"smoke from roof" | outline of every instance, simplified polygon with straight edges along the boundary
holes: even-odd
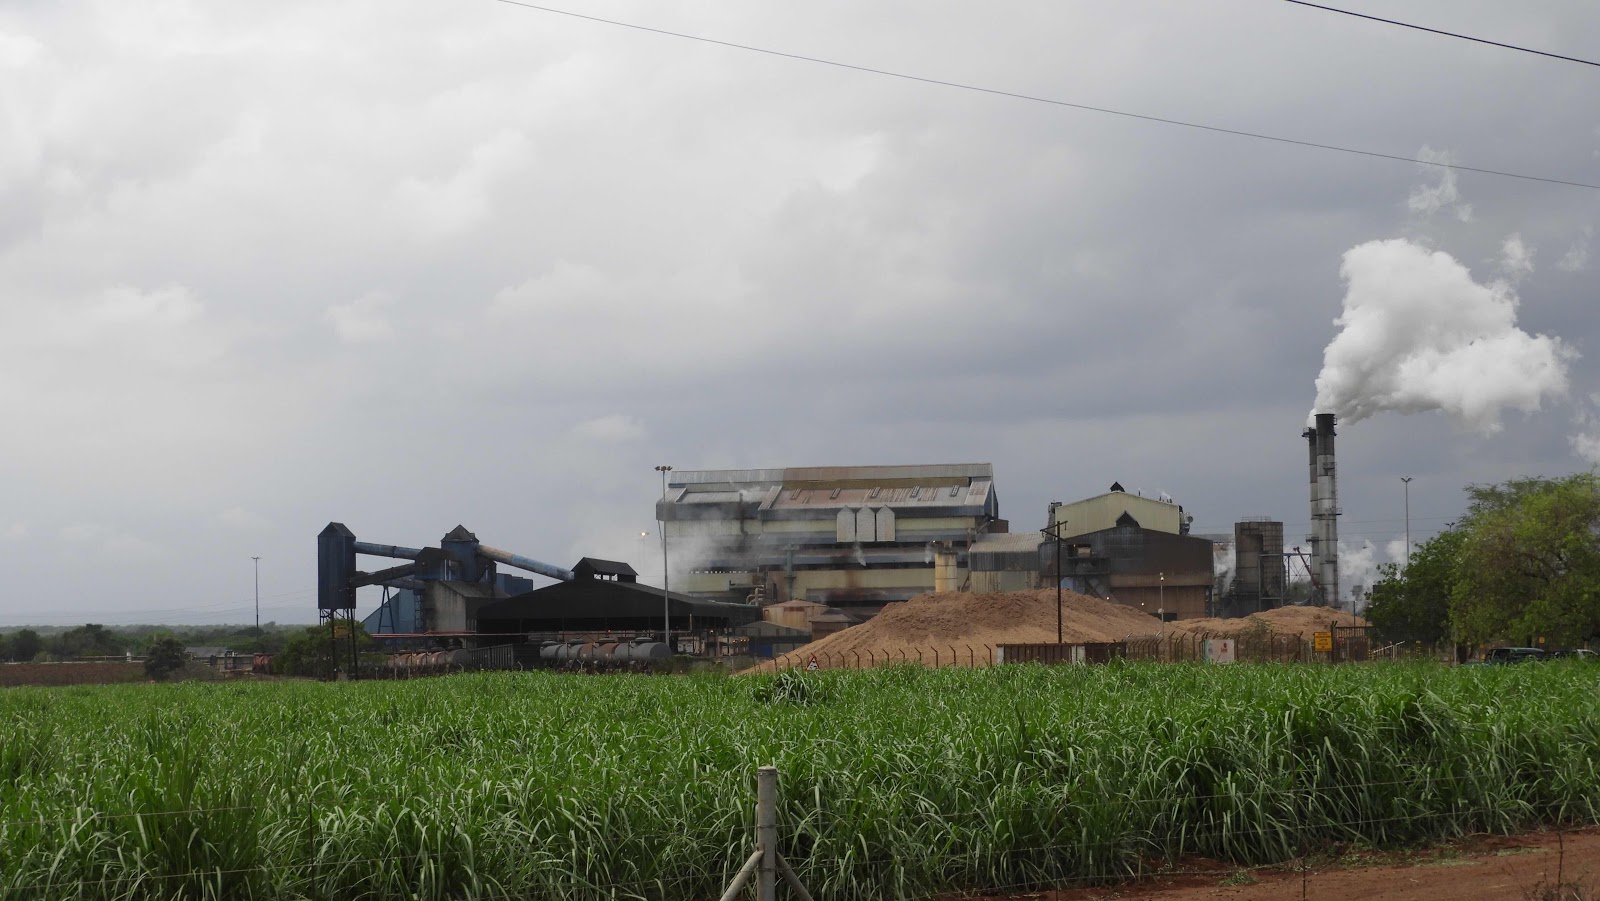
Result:
[[[1440,409],[1466,426],[1488,434],[1499,430],[1501,413],[1508,408],[1534,413],[1547,397],[1561,396],[1567,389],[1567,365],[1577,354],[1555,336],[1530,335],[1516,326],[1518,297],[1507,282],[1477,283],[1467,268],[1449,255],[1401,238],[1364,243],[1345,252],[1341,272],[1347,286],[1339,332],[1325,350],[1324,365],[1318,377],[1315,411],[1336,413],[1347,424],[1383,412],[1414,413]]]

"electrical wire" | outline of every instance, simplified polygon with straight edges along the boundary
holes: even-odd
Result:
[[[1309,2],[1305,0],[1284,0],[1282,1],[1296,5],[1421,31],[1439,35],[1493,46],[1594,67],[1600,67],[1600,62],[1543,51],[1511,44],[1462,34],[1357,12],[1350,10]]]
[[[1209,132],[1347,154],[1521,180],[1594,190],[1600,190],[1600,184],[1594,184],[1410,157],[1376,151],[1247,131],[1096,106],[883,69],[679,32],[514,0],[493,0],[507,5],[660,35],[843,69],[962,90]]]

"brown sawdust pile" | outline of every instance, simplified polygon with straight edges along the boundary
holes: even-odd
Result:
[[[1266,611],[1242,618],[1226,619],[1193,619],[1171,624],[1186,631],[1227,636],[1242,635],[1263,628],[1272,633],[1304,636],[1309,639],[1313,632],[1328,630],[1331,622],[1341,626],[1368,625],[1367,621],[1350,613],[1320,606],[1287,606]]]
[[[1056,593],[1052,589],[1003,593],[944,592],[921,595],[905,602],[889,604],[874,618],[801,647],[782,658],[759,665],[757,671],[796,665],[815,656],[824,667],[867,665],[870,661],[922,659],[932,664],[936,649],[942,664],[987,665],[993,645],[1055,642],[1057,635]],[[1330,621],[1351,625],[1352,615],[1324,607],[1282,607],[1240,619],[1194,619],[1161,624],[1158,619],[1121,604],[1073,592],[1062,593],[1062,638],[1066,643],[1119,641],[1177,631],[1234,637],[1264,628],[1272,633],[1306,636],[1328,628]]]
[[[813,655],[834,665],[852,665],[857,658],[864,667],[872,657],[881,662],[887,656],[915,661],[919,650],[930,664],[936,648],[947,665],[952,654],[959,665],[987,665],[989,656],[986,645],[1056,642],[1057,632],[1056,591],[1046,590],[981,594],[966,592],[931,593],[886,606],[881,613],[867,621],[808,644],[787,655],[789,663],[808,660]],[[1066,643],[1120,641],[1130,637],[1155,635],[1162,629],[1159,620],[1129,607],[1074,592],[1062,593],[1062,638]],[[767,662],[760,669],[772,668],[775,664]]]

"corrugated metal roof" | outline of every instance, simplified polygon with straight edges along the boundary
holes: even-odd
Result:
[[[674,471],[668,474],[668,483],[672,486],[682,486],[702,484],[726,484],[732,486],[751,486],[781,482],[784,478],[785,469],[744,469],[742,470],[690,470]]]
[[[671,487],[706,484],[751,487],[776,483],[818,482],[906,481],[921,478],[932,480],[973,479],[993,480],[993,465],[989,463],[963,463],[959,464],[915,464],[905,465],[792,467],[773,469],[684,470],[669,473],[668,482]]]

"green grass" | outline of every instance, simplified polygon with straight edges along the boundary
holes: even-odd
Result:
[[[1022,888],[1133,876],[1195,853],[1246,867],[1283,861],[1335,843],[1393,848],[1465,834],[1600,820],[1600,671],[1575,664],[1449,670],[1433,666],[1126,666],[928,671],[918,667],[751,678],[488,674],[402,682],[120,686],[0,691],[0,898],[714,898],[750,851],[755,766],[770,762],[781,768],[783,850],[818,899],[914,898],[952,889]]]

